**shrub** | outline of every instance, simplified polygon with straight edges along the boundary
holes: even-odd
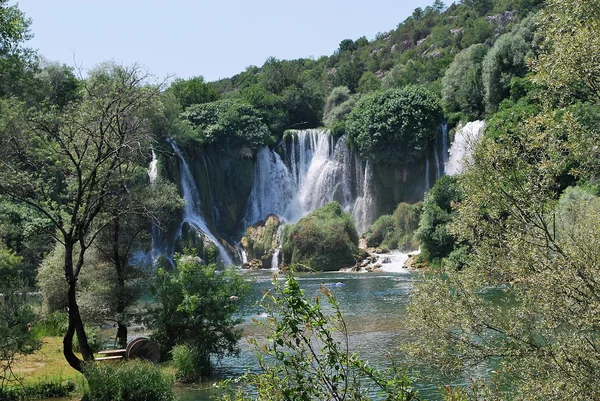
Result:
[[[68,325],[68,316],[66,312],[62,311],[55,311],[46,315],[39,321],[34,325],[34,329],[37,334],[42,337],[47,336],[55,337],[62,336],[66,333]]]
[[[240,321],[239,316],[235,316],[240,302],[248,292],[249,286],[237,269],[217,270],[217,264],[202,265],[193,258],[177,258],[177,269],[173,272],[159,271],[152,289],[156,302],[149,306],[147,317],[148,327],[153,330],[152,339],[159,345],[162,355],[169,355],[176,345],[185,344],[196,353],[196,370],[206,377],[211,373],[211,358],[220,358],[226,355],[235,355],[238,351],[237,342],[241,336],[241,330],[236,326]]]
[[[164,372],[156,365],[143,361],[129,361],[110,364],[91,363],[86,365],[84,370],[88,385],[84,393],[86,401],[171,401],[176,399],[172,389],[173,377]]]
[[[400,248],[405,251],[413,250],[418,247],[414,234],[418,227],[422,205],[421,201],[413,205],[403,202],[397,205],[393,215],[382,215],[373,223],[364,236],[369,247],[384,247],[390,249]]]
[[[68,380],[64,381],[60,380],[42,381],[31,384],[28,383],[15,387],[0,388],[0,400],[7,401],[18,401],[26,399],[41,399],[61,397],[66,397],[73,393],[76,389],[76,384]]]
[[[318,270],[337,270],[343,267],[352,266],[355,262],[358,249],[358,235],[352,217],[342,209],[339,203],[331,202],[305,217],[285,231],[283,247],[283,255],[285,264],[302,264]]]
[[[88,343],[92,352],[96,353],[104,349],[104,344],[98,328],[96,327],[86,327],[85,331]],[[77,336],[75,333],[73,341],[73,350],[76,352],[80,352],[79,343]]]

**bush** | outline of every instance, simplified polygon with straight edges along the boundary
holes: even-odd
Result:
[[[103,342],[98,328],[94,327],[86,327],[85,330],[86,335],[88,344],[92,352],[96,353],[104,349],[104,342]],[[80,352],[79,343],[77,336],[75,333],[73,340],[73,352]]]
[[[46,336],[55,337],[63,336],[66,332],[68,327],[68,316],[66,312],[62,311],[55,311],[48,314],[35,324],[34,327],[36,334],[42,337]]]
[[[177,269],[173,272],[159,271],[152,289],[156,301],[148,307],[147,325],[153,332],[152,339],[159,345],[162,355],[169,355],[174,346],[184,344],[195,352],[195,369],[204,376],[210,375],[212,366],[211,358],[220,358],[226,355],[235,355],[238,351],[237,342],[241,336],[241,331],[236,325],[242,320],[236,315],[240,302],[248,294],[249,286],[237,269],[217,270],[217,265],[211,264],[206,266],[199,263],[193,258],[177,257]]]
[[[411,86],[400,89],[391,89],[362,98],[348,116],[346,127],[351,143],[355,146],[362,157],[382,163],[393,164],[407,164],[419,156],[423,155],[437,133],[439,123],[443,120],[443,115],[439,100],[433,93],[422,87]]]
[[[355,264],[358,247],[358,235],[352,217],[342,209],[339,203],[331,202],[313,212],[285,230],[283,248],[283,256],[285,264],[302,264],[318,270],[335,270]]]
[[[88,401],[171,401],[176,399],[173,390],[173,378],[164,372],[156,365],[143,361],[129,361],[110,364],[91,363],[86,365],[84,370],[88,385],[84,393],[84,399]]]
[[[449,176],[445,176],[436,181],[434,186],[426,195],[423,204],[423,208],[416,237],[419,241],[423,254],[427,260],[431,261],[435,259],[447,257],[454,249],[455,245],[455,238],[447,231],[447,224],[455,219],[455,214],[452,203],[462,200],[462,194],[456,177]]]
[[[60,380],[53,380],[49,381],[43,381],[30,384],[26,384],[16,387],[0,388],[0,400],[7,401],[18,401],[26,399],[41,399],[63,397],[69,396],[71,394],[75,391],[77,386],[74,382],[68,380],[64,381]]]
[[[398,248],[405,251],[414,250],[418,247],[414,234],[418,227],[422,205],[421,201],[413,205],[403,202],[397,205],[393,215],[382,215],[373,223],[364,236],[369,247],[384,247],[390,249]]]

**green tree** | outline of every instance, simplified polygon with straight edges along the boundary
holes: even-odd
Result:
[[[176,79],[171,85],[168,90],[173,93],[184,109],[194,104],[200,104],[212,102],[219,99],[219,93],[213,88],[212,84],[205,82],[203,76],[198,76],[186,80],[182,79]]]
[[[361,77],[358,84],[358,92],[363,93],[368,93],[377,90],[381,88],[381,82],[377,76],[373,72],[369,71],[365,71]]]
[[[6,247],[2,240],[0,240],[0,282],[7,284],[11,282],[22,280],[22,273],[21,268],[22,258],[17,255],[12,251]]]
[[[533,17],[523,21],[510,32],[501,36],[486,55],[483,61],[483,66],[482,75],[485,97],[486,112],[493,113],[497,110],[501,101],[509,95],[510,91],[510,82],[515,77],[524,77],[528,71],[528,58],[532,56],[532,43],[534,36],[533,32],[535,20]]]
[[[272,140],[268,128],[262,121],[258,112],[250,105],[239,100],[221,100],[214,102],[190,106],[182,115],[192,124],[196,131],[199,142],[205,144],[216,144],[221,151],[228,151],[245,145],[253,149],[269,144]]]
[[[193,351],[193,362],[197,378],[208,376],[211,373],[215,357],[220,358],[226,355],[235,355],[239,350],[237,343],[241,336],[241,331],[236,325],[242,321],[236,313],[240,303],[247,294],[249,286],[237,269],[218,270],[216,264],[204,265],[191,255],[177,256],[177,269],[171,273],[159,270],[151,290],[157,302],[149,307],[148,316],[148,325],[153,331],[152,338],[159,344],[163,355],[167,355],[175,345],[185,345]]]
[[[549,7],[543,11],[540,21],[544,34],[544,39],[541,45],[542,52],[532,65],[536,73],[534,80],[548,89],[548,94],[560,102],[592,98],[597,102],[600,97],[600,64],[597,59],[597,54],[600,49],[599,8],[596,0],[584,0],[575,2],[548,1]]]
[[[560,31],[565,33],[565,41],[560,43],[566,55],[580,51],[583,43],[594,45],[600,24],[597,2],[575,2],[549,1],[541,34],[554,34],[556,42],[546,42],[534,63],[537,82],[542,83],[540,109],[525,121],[509,123],[508,130],[497,124],[495,135],[488,135],[476,149],[472,163],[460,180],[464,198],[456,205],[457,215],[449,229],[461,240],[469,243],[471,251],[467,262],[460,271],[446,269],[419,284],[410,308],[411,325],[419,335],[414,354],[443,368],[454,369],[494,361],[496,376],[504,392],[500,397],[526,400],[595,399],[600,392],[597,376],[600,344],[597,334],[599,327],[595,311],[599,308],[598,287],[600,201],[595,183],[598,171],[597,154],[594,148],[599,139],[595,115],[598,109],[598,98],[588,85],[594,80],[583,71],[598,64],[598,60],[583,60],[577,65],[555,53]],[[569,38],[574,29],[581,37]],[[585,92],[585,102],[576,102]]]
[[[347,130],[350,140],[357,148],[362,157],[374,160],[379,163],[400,164],[406,164],[423,154],[435,135],[443,116],[439,100],[429,91],[421,87],[408,87],[401,89],[392,89],[382,92],[377,92],[370,96],[361,99],[349,115],[347,123]]]
[[[147,77],[136,68],[125,68],[114,65],[104,65],[92,71],[83,85],[85,89],[81,101],[75,102],[61,110],[53,110],[28,116],[29,124],[25,127],[15,125],[6,130],[1,138],[0,152],[4,162],[0,168],[0,193],[15,202],[27,204],[45,216],[56,229],[56,239],[64,248],[64,273],[68,286],[69,326],[64,338],[64,355],[69,364],[77,370],[82,371],[82,361],[72,352],[72,340],[76,332],[82,354],[85,360],[93,359],[87,340],[76,297],[77,281],[85,260],[85,253],[111,218],[102,213],[111,196],[120,194],[121,172],[133,164],[145,164],[144,150],[150,148],[151,130],[149,115],[159,91],[158,86],[143,86]],[[123,215],[136,211],[124,210]]]
[[[440,178],[426,195],[423,203],[423,207],[418,230],[416,235],[424,255],[430,261],[448,256],[454,248],[455,244],[455,239],[449,231],[447,226],[455,217],[453,210],[453,203],[461,200],[461,193],[457,178],[450,176],[444,176]]]
[[[34,53],[31,49],[25,48],[22,45],[33,36],[30,31],[31,20],[27,18],[22,11],[18,9],[18,5],[8,6],[9,0],[0,0],[0,96],[14,95],[22,99],[27,99],[29,86],[37,69],[37,61]]]
[[[484,57],[488,50],[488,47],[482,44],[477,44],[468,48],[457,54],[452,63],[446,71],[442,80],[442,99],[444,104],[445,110],[452,113],[461,112],[470,120],[480,118],[484,112],[484,92],[482,78],[482,62]]]

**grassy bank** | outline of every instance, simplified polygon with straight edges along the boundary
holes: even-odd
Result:
[[[62,348],[62,337],[43,337],[42,342],[42,347],[33,354],[21,357],[14,363],[13,370],[20,382],[13,381],[6,389],[0,391],[0,398],[4,400],[34,399],[65,396],[76,392],[80,392],[85,382],[81,374],[69,366],[63,355]]]

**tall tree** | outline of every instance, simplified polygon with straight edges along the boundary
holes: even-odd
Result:
[[[64,272],[68,287],[68,302],[69,324],[63,342],[63,352],[68,363],[77,370],[82,371],[82,362],[72,351],[73,335],[77,334],[82,355],[85,360],[93,359],[79,311],[76,294],[77,281],[83,265],[86,252],[107,225],[125,215],[136,212],[144,205],[131,205],[115,214],[103,212],[108,202],[122,194],[122,188],[137,165],[147,160],[151,142],[149,115],[161,87],[145,85],[150,76],[136,67],[127,68],[105,63],[89,73],[89,77],[82,85],[82,99],[69,105],[62,110],[53,109],[28,115],[24,126],[10,124],[1,137],[0,193],[17,202],[25,203],[37,209],[51,221],[56,230],[56,240],[65,248]]]

